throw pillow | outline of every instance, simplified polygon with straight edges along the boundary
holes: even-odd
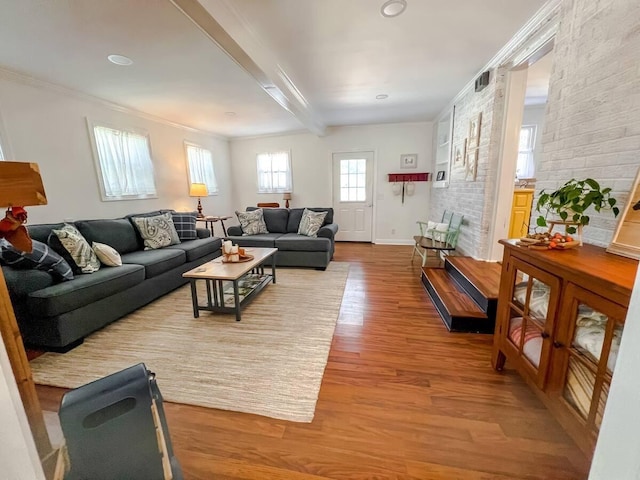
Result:
[[[106,266],[115,267],[122,265],[122,260],[120,254],[112,247],[103,243],[93,242],[92,244],[92,248],[100,262]]]
[[[298,231],[298,235],[299,234],[311,237],[317,237],[317,233],[320,228],[323,224],[325,218],[328,212],[316,212],[306,209],[303,212]]]
[[[244,235],[253,235],[269,233],[265,223],[262,209],[260,208],[253,210],[244,212],[236,211],[236,214],[241,226]]]
[[[22,252],[13,247],[10,243],[3,239],[0,239],[0,258],[3,263],[12,267],[22,269],[35,269],[45,271],[49,273],[56,279],[62,281],[72,280],[74,278],[72,270],[69,264],[59,255],[47,245],[36,240],[32,240],[33,248],[31,253]]]
[[[176,212],[172,214],[172,219],[180,241],[191,240],[197,239],[196,223],[197,219],[197,212]]]
[[[165,213],[160,215],[148,217],[133,217],[132,219],[140,234],[144,242],[145,250],[157,249],[172,245],[181,243],[177,232],[173,222],[171,213]]]
[[[53,229],[52,232],[69,255],[73,263],[71,268],[74,264],[81,273],[93,273],[99,270],[100,263],[95,254],[88,243],[76,227],[70,224],[66,224],[60,229]],[[55,245],[50,244],[55,250]],[[58,251],[59,255],[62,252]]]

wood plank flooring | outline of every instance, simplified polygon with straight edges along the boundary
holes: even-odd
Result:
[[[448,333],[420,283],[420,262],[409,263],[412,247],[338,243],[334,260],[352,263],[342,307],[320,393],[314,422],[308,424],[287,422],[259,416],[165,403],[173,445],[187,479],[278,479],[309,480],[332,479],[429,480],[586,479],[589,462],[515,371],[494,372],[490,365],[491,335]],[[44,408],[56,411],[63,389],[37,387]],[[161,372],[157,372],[162,387]]]

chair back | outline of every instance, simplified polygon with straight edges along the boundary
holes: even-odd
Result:
[[[441,223],[445,223],[450,224],[453,216],[454,215],[452,211],[444,210],[442,218]]]
[[[450,221],[449,228],[449,232],[447,236],[447,242],[451,248],[455,248],[457,244],[458,239],[464,216],[459,214],[453,214]]]
[[[275,208],[279,208],[279,203],[275,202],[263,202],[261,203],[257,203],[257,207]]]

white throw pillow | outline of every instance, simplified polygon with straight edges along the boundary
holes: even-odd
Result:
[[[434,227],[433,228],[435,231],[433,235],[433,240],[442,242],[446,241],[446,232],[447,232],[449,228],[449,224],[447,223],[435,223]],[[444,232],[442,233],[437,233],[439,232]]]
[[[122,262],[120,254],[112,247],[103,243],[93,242],[92,244],[92,248],[101,263],[107,266],[114,267],[121,266]]]

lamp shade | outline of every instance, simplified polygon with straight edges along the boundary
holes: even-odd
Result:
[[[190,186],[190,190],[189,195],[192,197],[201,197],[208,196],[208,191],[206,185],[202,183],[192,183]]]
[[[283,199],[286,200],[290,200],[292,199],[292,195],[291,192],[285,192],[283,195]]]
[[[23,206],[46,205],[47,200],[37,163],[0,161],[0,207],[15,206]]]

